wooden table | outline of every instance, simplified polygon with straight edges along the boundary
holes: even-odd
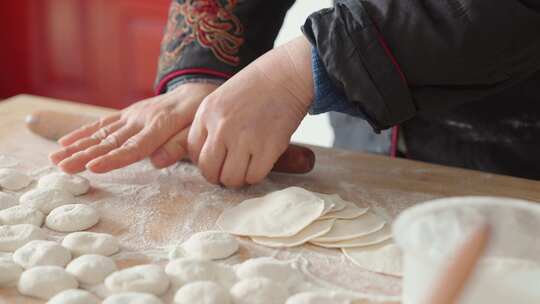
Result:
[[[464,195],[488,195],[514,197],[540,202],[540,182],[467,170],[452,168],[413,161],[340,150],[321,148],[314,148],[317,158],[316,167],[311,173],[304,175],[271,174],[263,184],[236,191],[228,190],[206,183],[196,168],[188,164],[178,164],[168,169],[154,170],[147,161],[103,175],[84,173],[91,181],[93,186],[92,192],[80,199],[100,209],[102,220],[91,230],[112,233],[119,238],[126,253],[117,259],[121,267],[151,260],[163,262],[158,249],[183,240],[196,231],[213,229],[215,220],[222,210],[231,206],[244,199],[288,186],[297,185],[315,191],[338,194],[361,205],[366,205],[394,217],[402,210],[415,204],[437,197]],[[27,95],[22,95],[0,102],[0,154],[15,156],[20,160],[19,168],[28,172],[36,178],[55,169],[47,163],[47,154],[58,148],[56,144],[36,136],[24,127],[24,116],[38,109],[58,110],[78,113],[102,115],[112,110]],[[308,246],[286,250],[274,250],[255,245],[248,240],[242,240],[242,249],[233,262],[260,255],[271,255],[281,258],[306,257],[314,274],[330,282],[364,292],[392,295],[400,293],[400,280],[394,277],[371,273],[351,264],[336,250],[321,249]],[[19,297],[13,289],[0,290],[0,304],[2,298],[11,303],[41,303]],[[62,234],[53,234],[53,238],[61,238]]]

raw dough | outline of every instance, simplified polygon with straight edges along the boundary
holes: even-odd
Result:
[[[291,187],[279,191],[273,192],[262,197],[245,200],[240,204],[233,208],[224,211],[217,220],[217,225],[223,230],[233,234],[247,236],[286,237],[295,235],[318,218],[320,217],[325,207],[324,201],[311,192],[298,187]]]
[[[15,263],[10,261],[0,261],[0,287],[7,287],[11,286],[16,285],[17,282],[20,276],[24,269]]]
[[[322,242],[312,241],[310,242],[320,247],[331,248],[347,248],[368,246],[377,244],[383,242],[392,238],[392,233],[390,225],[386,224],[382,229],[373,233],[353,239],[333,242]]]
[[[307,292],[299,293],[288,298],[285,304],[350,304],[352,297],[335,293],[330,291],[325,291],[323,292]]]
[[[91,293],[85,290],[77,289],[69,289],[61,292],[56,295],[49,300],[46,304],[100,304],[100,299]]]
[[[4,225],[30,224],[38,227],[42,225],[44,217],[43,213],[36,209],[24,206],[18,205],[0,211],[0,224]]]
[[[22,173],[17,170],[5,168],[0,168],[0,188],[1,188],[13,191],[17,191],[22,189],[26,187],[31,183],[32,179],[28,176],[26,174]]]
[[[323,215],[328,213],[331,212],[335,212],[343,210],[347,206],[348,202],[344,200],[337,194],[333,194],[315,193],[315,194],[325,201],[325,202],[333,206],[327,211],[329,212],[323,212]]]
[[[27,269],[37,266],[43,266],[47,265],[65,267],[71,259],[71,252],[56,242],[43,240],[33,240],[16,250],[13,255],[13,260],[18,264],[24,268]]]
[[[271,247],[292,247],[301,245],[307,242],[312,239],[328,233],[331,229],[336,219],[328,219],[326,220],[319,220],[312,223],[305,228],[297,234],[291,237],[279,238],[257,237],[252,237],[252,240],[256,243],[266,246]]]
[[[126,293],[121,293],[109,296],[104,300],[102,304],[164,304],[159,298],[152,294],[136,292],[124,292]]]
[[[382,273],[397,276],[402,276],[402,255],[400,249],[391,241],[386,241],[382,243],[366,247],[354,248],[343,248],[342,251],[345,255],[348,258],[355,264],[370,271]]]
[[[232,287],[230,291],[235,304],[283,304],[288,296],[287,290],[280,284],[266,278],[248,278],[250,279],[241,280]]]
[[[56,208],[50,212],[45,221],[47,227],[53,230],[61,232],[69,232],[85,230],[95,225],[99,220],[99,214],[93,207],[83,204],[68,204]]]
[[[185,285],[176,292],[174,299],[174,303],[179,304],[230,304],[231,302],[229,292],[220,285],[214,282],[208,281],[200,281],[191,283]]]
[[[119,251],[119,244],[117,239],[110,234],[91,232],[84,231],[82,232],[74,232],[67,235],[62,241],[62,245],[70,250],[75,257],[85,254],[95,254],[109,256]]]
[[[21,274],[18,285],[18,290],[22,295],[34,297],[47,300],[62,291],[69,289],[75,289],[78,287],[78,283],[76,279],[62,268],[58,266],[39,266],[26,270]]]
[[[205,231],[194,234],[186,241],[182,244],[182,248],[186,256],[204,259],[221,259],[226,258],[234,254],[239,249],[239,244],[235,237],[229,233],[218,231]]]
[[[38,188],[57,189],[67,191],[76,196],[82,195],[88,192],[90,185],[89,181],[85,178],[77,175],[69,175],[62,172],[55,172],[40,178],[38,184]]]
[[[17,201],[16,198],[9,194],[2,192],[0,192],[0,210],[3,210],[17,205]]]
[[[118,270],[113,259],[100,255],[90,254],[88,255],[83,255],[76,258],[67,265],[66,271],[74,275],[81,284],[93,285],[102,283],[108,275]]]
[[[19,161],[17,159],[17,158],[7,155],[3,154],[5,155],[0,154],[0,168],[8,168],[17,166],[19,163]]]
[[[369,208],[361,208],[359,207],[355,204],[351,202],[346,202],[346,205],[344,209],[326,214],[320,217],[320,219],[327,219],[331,218],[342,219],[351,219],[356,218],[368,212]]]
[[[19,199],[20,204],[24,206],[31,207],[39,210],[45,214],[49,214],[52,210],[60,206],[74,203],[75,198],[72,194],[66,191],[59,189],[36,188],[23,194]]]
[[[214,281],[229,289],[236,282],[236,276],[233,270],[228,266],[219,264],[206,260],[194,258],[182,258],[180,259],[172,260],[166,265],[165,270],[166,274],[170,277],[171,281],[175,287],[183,286],[185,284],[197,281]]]
[[[288,262],[280,261],[270,257],[261,257],[247,260],[238,266],[236,270],[236,274],[239,279],[261,278],[266,278],[275,282],[279,282],[289,288],[295,285],[297,282],[303,280],[299,272],[291,267]]]
[[[382,218],[371,212],[369,212],[357,218],[349,220],[341,219],[336,220],[331,230],[326,234],[313,239],[314,242],[332,242],[352,239],[370,234],[380,230],[385,226],[385,222]]]
[[[125,292],[129,291],[138,292],[144,292],[154,294],[159,296],[167,291],[170,283],[169,279],[163,270],[161,266],[147,264],[149,265],[140,265],[114,272],[105,279],[105,285],[108,290],[112,292]]]
[[[44,231],[38,227],[28,224],[21,224],[17,225],[0,225],[0,251],[7,251],[11,252],[14,251],[20,247],[33,240],[42,240],[46,239],[46,235]]]

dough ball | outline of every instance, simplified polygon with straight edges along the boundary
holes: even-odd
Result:
[[[38,184],[38,188],[57,189],[66,191],[76,196],[82,195],[88,192],[90,187],[90,182],[86,178],[76,175],[69,175],[65,173],[61,172],[55,172],[40,178]]]
[[[43,225],[44,214],[36,209],[24,206],[18,205],[0,211],[0,223],[4,225],[31,224],[29,225],[39,226]]]
[[[76,279],[62,268],[58,266],[39,266],[26,270],[21,274],[18,285],[18,290],[22,295],[34,297],[47,300],[62,291],[69,289],[75,289],[78,287],[78,283]]]
[[[12,169],[4,168],[0,168],[0,188],[1,188],[13,191],[17,191],[22,189],[26,187],[31,183],[32,179],[27,175],[16,170]]]
[[[17,201],[15,197],[9,194],[2,192],[0,192],[0,210],[3,210],[17,205]]]
[[[151,293],[151,294],[160,295],[166,292],[170,283],[169,279],[161,267],[157,265],[140,265],[114,272],[105,279],[105,285],[108,290],[112,292],[125,292],[129,291]]]
[[[48,301],[47,304],[100,304],[100,299],[96,296],[89,292],[85,290],[77,289],[69,289],[61,292],[57,294]]]
[[[56,208],[50,212],[45,221],[47,227],[53,230],[61,232],[66,232],[81,231],[89,228],[95,225],[99,220],[99,215],[96,209],[88,205],[82,204],[68,204]]]
[[[11,286],[16,285],[17,282],[20,276],[23,271],[23,268],[13,262],[2,260],[4,261],[0,261],[0,287],[7,287]]]
[[[38,227],[33,225],[27,224],[20,224],[18,225],[0,225],[0,251],[7,251],[11,252],[14,251],[20,247],[33,240],[42,240],[46,239],[46,235],[44,231]]]
[[[68,264],[65,270],[73,275],[74,275],[81,284],[95,285],[103,282],[107,276],[117,270],[116,264],[110,257],[106,257],[101,255],[90,254],[88,255],[83,255],[75,259]]]
[[[195,257],[203,259],[222,259],[230,256],[238,250],[239,244],[236,238],[229,233],[218,231],[207,231],[203,232],[200,232],[193,235],[181,245],[188,257]]]
[[[272,281],[279,282],[289,288],[297,282],[303,280],[299,272],[291,267],[287,262],[280,261],[276,259],[268,257],[259,257],[261,258],[250,259],[241,264],[236,270],[236,274],[239,279],[260,278],[266,278]]]
[[[13,260],[22,267],[26,269],[38,266],[43,266],[47,265],[65,267],[71,259],[71,252],[57,243],[52,241],[38,240],[33,240],[16,250],[13,256]]]
[[[208,260],[193,258],[183,258],[179,259],[173,260],[166,265],[165,270],[166,274],[170,277],[174,287],[184,286],[185,284],[197,281],[214,281],[229,289],[236,281],[236,277],[233,270],[229,267],[225,265],[218,264]]]
[[[229,292],[220,285],[214,282],[208,281],[197,281],[199,282],[190,283],[184,286],[176,292],[174,299],[174,303],[179,304],[230,304],[231,302]]]
[[[23,194],[19,199],[20,204],[24,206],[31,207],[39,210],[45,214],[49,214],[52,210],[60,206],[74,203],[75,198],[72,194],[64,190],[58,189],[37,188]]]
[[[117,239],[109,234],[83,231],[81,232],[74,232],[67,235],[62,241],[62,245],[70,250],[74,256],[78,256],[86,254],[95,254],[109,256],[119,251],[120,247]]]
[[[236,235],[247,236],[286,237],[295,235],[307,226],[320,217],[325,208],[325,202],[313,193],[304,189],[297,187],[292,187],[282,190],[270,193],[265,196],[246,200],[234,207],[226,210],[221,214],[216,223],[222,230]]]
[[[266,278],[252,278],[246,279],[240,281],[233,286],[230,291],[235,304],[283,304],[286,300],[288,296],[288,293],[285,287]]]
[[[152,294],[136,292],[124,292],[126,293],[121,293],[109,296],[104,300],[102,304],[164,304],[159,298]]]

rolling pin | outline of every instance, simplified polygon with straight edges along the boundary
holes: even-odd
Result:
[[[43,110],[34,112],[26,117],[26,125],[29,130],[41,137],[54,141],[86,124],[96,121],[98,117],[79,114]],[[313,168],[315,163],[315,153],[310,149],[299,145],[291,144],[283,154],[279,158],[274,165],[272,171],[281,173],[302,174],[310,172]]]

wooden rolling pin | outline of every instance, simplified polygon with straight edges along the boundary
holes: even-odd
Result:
[[[50,111],[36,111],[26,117],[26,124],[29,130],[36,134],[49,140],[56,141],[65,135],[88,123],[95,121],[100,118],[94,116],[90,116],[78,114]],[[286,151],[282,154],[273,167],[272,171],[276,172],[298,174],[308,173],[313,169],[315,162],[315,155],[311,149],[299,145],[291,144]]]

